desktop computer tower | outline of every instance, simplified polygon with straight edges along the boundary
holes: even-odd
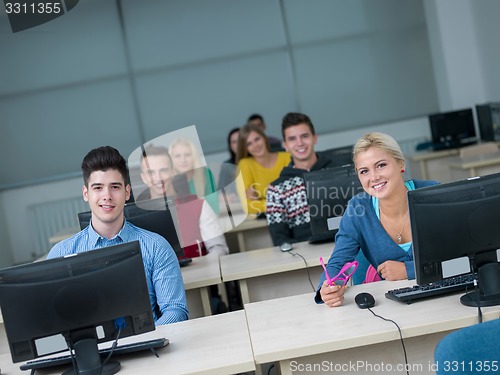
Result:
[[[480,133],[480,137],[482,141],[489,141],[500,142],[500,102],[495,103],[489,103],[480,105],[476,105],[476,111]]]

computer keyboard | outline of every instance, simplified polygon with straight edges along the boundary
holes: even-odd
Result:
[[[153,350],[159,348],[167,346],[169,344],[169,340],[165,338],[160,338],[127,344],[119,345],[113,350],[113,355],[117,355],[146,350]],[[72,362],[71,356],[68,354],[56,357],[44,358],[30,361],[20,366],[20,370],[34,370],[49,367],[67,364],[71,364]],[[105,358],[111,350],[111,347],[108,348],[100,349],[101,359]]]
[[[416,300],[448,294],[459,291],[465,291],[466,288],[470,288],[474,286],[474,281],[476,278],[476,274],[467,274],[448,278],[440,281],[427,284],[419,285],[391,290],[384,294],[388,298],[400,302],[405,302],[409,304]]]

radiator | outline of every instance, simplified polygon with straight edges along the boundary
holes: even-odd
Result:
[[[28,212],[30,220],[31,232],[33,237],[32,241],[34,245],[34,251],[32,255],[34,259],[47,254],[53,244],[50,243],[50,238],[58,234],[65,232],[70,232],[79,228],[77,213],[89,210],[88,204],[80,196],[78,197],[55,201],[34,204],[28,207]]]

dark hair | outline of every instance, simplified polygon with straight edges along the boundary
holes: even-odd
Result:
[[[92,150],[85,156],[82,162],[81,167],[83,174],[84,183],[87,188],[91,173],[97,171],[118,170],[122,176],[126,185],[129,184],[129,177],[127,165],[125,160],[118,150],[110,146],[104,146]]]
[[[310,129],[312,134],[315,135],[315,131],[314,126],[308,116],[302,113],[289,112],[283,117],[282,122],[282,136],[284,141],[285,139],[285,131],[287,128],[301,124],[306,124]]]
[[[141,166],[143,161],[145,157],[146,158],[152,156],[165,156],[169,160],[170,166],[171,168],[172,166],[172,161],[169,153],[168,148],[167,148],[163,146],[158,146],[151,144],[143,148],[141,155]]]
[[[227,137],[227,142],[228,150],[230,154],[230,161],[232,164],[236,164],[236,153],[232,151],[231,146],[231,136],[235,133],[240,131],[240,128],[238,127],[231,129]]]
[[[264,121],[263,117],[259,114],[255,113],[255,114],[250,115],[247,120],[247,122],[249,122],[255,120],[260,120],[263,124],[264,122]]]

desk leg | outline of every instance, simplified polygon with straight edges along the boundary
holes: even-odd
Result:
[[[279,371],[280,375],[293,375],[290,364],[290,360],[284,360],[279,362]]]
[[[243,231],[238,231],[236,235],[237,236],[237,240],[238,246],[240,252],[244,252],[246,251],[245,240],[244,236]]]
[[[212,315],[211,308],[210,298],[209,296],[208,287],[199,288],[203,309],[205,316],[209,316]]]
[[[242,304],[245,305],[245,304],[250,303],[248,287],[247,282],[246,280],[239,280],[240,293],[241,293],[242,300]]]

